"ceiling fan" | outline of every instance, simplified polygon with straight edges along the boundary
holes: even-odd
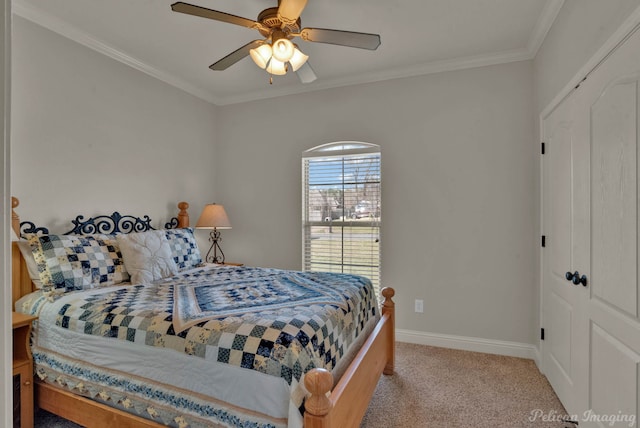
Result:
[[[316,80],[316,75],[307,61],[308,57],[291,40],[298,36],[305,41],[338,45],[371,50],[377,49],[380,44],[380,36],[376,34],[317,28],[301,28],[300,16],[308,0],[278,0],[278,7],[267,8],[258,14],[257,21],[206,8],[182,2],[177,2],[171,5],[173,11],[229,23],[258,30],[265,39],[258,39],[248,43],[209,66],[213,70],[224,70],[231,66],[245,57],[250,56],[258,66],[264,69],[272,75],[285,75],[290,66],[297,75],[302,83],[309,83]]]

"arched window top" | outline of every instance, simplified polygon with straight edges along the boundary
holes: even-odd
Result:
[[[340,141],[336,142],[326,143],[309,149],[304,152],[305,156],[323,156],[341,155],[351,153],[369,153],[380,152],[380,146],[372,143],[356,141]]]

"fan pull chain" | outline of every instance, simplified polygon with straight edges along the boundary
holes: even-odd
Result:
[[[266,67],[267,71],[268,71],[270,76],[269,81],[270,85],[274,84],[273,83],[273,74],[267,70],[269,70],[269,67]],[[289,72],[289,63],[285,63],[284,67],[285,71],[285,74]]]

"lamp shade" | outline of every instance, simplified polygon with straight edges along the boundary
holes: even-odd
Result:
[[[258,47],[250,50],[250,55],[252,59],[260,68],[265,69],[268,63],[272,56],[272,47],[268,44],[263,44]]]
[[[279,61],[274,57],[270,60],[269,64],[266,69],[268,73],[275,75],[285,75],[286,73],[286,67],[284,62]]]
[[[279,61],[284,63],[290,60],[294,53],[294,47],[293,43],[289,40],[285,38],[280,38],[273,43],[272,49],[272,53],[273,57]]]
[[[231,229],[231,225],[223,205],[215,204],[207,204],[204,208],[195,226],[198,229]]]
[[[294,72],[298,70],[307,61],[309,57],[300,51],[296,45],[294,48],[294,52],[289,62],[292,66]]]

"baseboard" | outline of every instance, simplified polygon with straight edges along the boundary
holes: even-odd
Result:
[[[542,363],[540,350],[539,348],[534,346],[534,357],[533,359],[540,372],[544,374],[544,372],[542,369]]]
[[[540,367],[539,360],[539,352],[535,346],[531,344],[460,336],[439,334],[408,330],[396,329],[396,341],[418,344],[485,353],[510,356],[535,360],[536,366]]]

